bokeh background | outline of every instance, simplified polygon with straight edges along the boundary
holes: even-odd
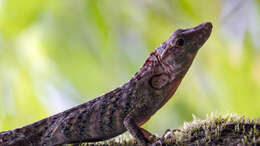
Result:
[[[192,27],[206,21],[212,22],[214,27],[211,37],[199,52],[193,64],[173,98],[144,125],[150,132],[161,134],[168,128],[178,128],[182,126],[184,121],[192,121],[192,114],[205,119],[207,113],[218,111],[222,113],[234,112],[244,114],[251,117],[260,117],[260,1],[256,0],[130,0],[8,0],[0,0],[0,131],[16,128],[54,114],[99,96],[115,88],[130,79],[140,67],[151,52],[171,35],[173,31],[179,28],[185,28]]]

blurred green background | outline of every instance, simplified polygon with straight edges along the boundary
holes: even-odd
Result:
[[[232,112],[241,113],[253,117],[260,117],[260,2],[252,0],[147,0],[55,0],[0,0],[0,131],[12,129],[28,124],[99,96],[121,85],[132,77],[152,51],[170,36],[173,31],[179,28],[185,28],[192,27],[206,21],[212,22],[214,27],[211,37],[199,52],[193,64],[173,98],[144,125],[149,131],[159,134],[169,128],[178,128],[182,126],[184,121],[190,121],[193,114],[203,119],[207,113],[218,111],[223,113]]]

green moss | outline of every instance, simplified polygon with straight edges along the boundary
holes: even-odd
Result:
[[[226,115],[216,113],[212,113],[206,116],[208,117],[204,120],[199,119],[193,116],[193,121],[184,123],[183,129],[167,130],[165,133],[160,139],[161,139],[163,145],[223,145],[260,145],[260,120],[247,118],[243,115],[231,114],[224,114]],[[111,140],[106,141],[97,143],[88,143],[78,144],[76,145],[89,146],[129,146],[136,145],[136,141],[132,137],[123,135],[118,137]]]
[[[128,135],[124,134],[122,135],[121,135],[117,137],[110,140],[102,141],[103,142],[89,143],[84,143],[69,145],[67,146],[130,146],[137,145],[137,143],[135,139]]]
[[[193,121],[189,123],[184,123],[184,127],[182,129],[173,131],[173,130],[168,131],[162,136],[163,140],[163,144],[170,145],[236,145],[240,144],[245,145],[255,145],[260,144],[260,121],[255,119],[246,118],[246,117],[242,115],[230,114],[223,115],[221,114],[213,113],[207,116],[206,120],[202,120],[198,119],[193,115]]]

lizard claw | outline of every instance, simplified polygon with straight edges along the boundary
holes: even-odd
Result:
[[[164,132],[163,136],[159,137],[154,136],[156,135],[149,136],[152,137],[152,136],[156,138],[151,142],[153,142],[151,146],[162,146],[166,144],[163,144],[163,141],[169,137],[171,135],[173,135],[171,134],[177,131],[180,132],[182,131],[178,129],[170,130],[172,129],[167,129],[165,133]]]
[[[158,140],[151,145],[152,146],[162,146],[163,145],[161,140],[160,139]]]
[[[151,143],[153,143],[157,141],[159,140],[157,139],[161,139],[155,135],[151,134],[153,135],[151,135],[148,137],[148,141]]]

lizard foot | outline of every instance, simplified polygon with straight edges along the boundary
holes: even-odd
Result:
[[[163,141],[168,138],[171,137],[172,134],[176,132],[180,132],[182,131],[178,129],[170,130],[172,129],[167,129],[165,133],[160,137],[158,137],[154,136],[157,137],[153,140],[156,140],[151,142],[153,142],[151,146],[163,146],[166,144],[163,144]]]
[[[158,140],[151,145],[152,146],[162,146],[163,145],[161,140],[160,139]]]
[[[150,143],[153,143],[159,140],[160,138],[161,137],[156,137],[158,136],[151,134],[153,135],[151,135],[147,138]]]

